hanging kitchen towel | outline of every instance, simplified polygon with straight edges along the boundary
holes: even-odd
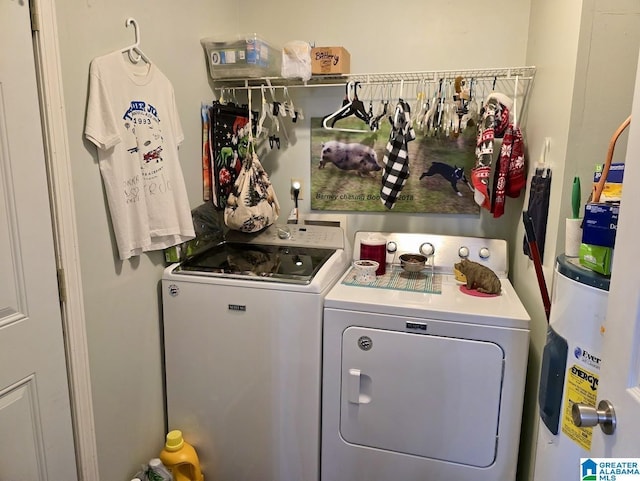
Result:
[[[523,135],[519,127],[513,128],[512,141],[506,187],[506,195],[513,198],[517,198],[525,187],[526,183],[525,158],[524,153],[524,144]]]
[[[493,155],[493,149],[495,134],[495,118],[497,102],[487,102],[483,107],[481,113],[481,119],[478,125],[478,130],[475,155],[476,155],[476,163],[471,172],[471,180],[474,191],[474,199],[477,204],[483,208],[490,210],[491,205],[489,195],[489,180]]]
[[[491,200],[491,211],[495,219],[503,215],[506,197],[507,195],[511,197],[518,197],[521,190],[524,185],[524,163],[523,142],[521,130],[510,123],[503,136],[503,141],[494,174],[493,189]]]
[[[414,140],[416,137],[410,118],[410,107],[406,102],[400,99],[396,108],[396,117],[393,123],[389,139],[383,159],[383,164],[382,185],[380,195],[381,201],[387,209],[392,209],[409,176],[408,142]]]
[[[511,152],[512,128],[511,124],[506,130],[498,159],[497,157],[492,187],[491,202],[491,212],[494,218],[500,217],[504,214],[505,192]]]
[[[211,171],[211,162],[210,155],[211,151],[209,143],[210,133],[210,110],[209,105],[202,103],[201,108],[202,134],[202,168],[203,190],[203,201],[209,201],[212,197],[212,187],[211,182],[212,178]]]
[[[493,211],[492,201],[489,191],[489,181],[492,165],[494,152],[493,148],[495,139],[503,137],[509,124],[510,110],[513,102],[504,94],[497,92],[492,92],[487,98],[480,114],[481,119],[478,125],[478,132],[476,146],[476,164],[471,173],[471,179],[474,190],[474,199],[477,204],[488,210]]]
[[[549,203],[552,174],[550,169],[546,169],[538,168],[531,180],[528,208],[528,213],[531,218],[540,256],[541,262],[543,261]],[[523,241],[523,253],[533,260],[527,239],[525,234]]]
[[[506,95],[500,92],[492,92],[487,97],[486,102],[492,104],[495,111],[494,116],[494,132],[495,138],[502,138],[510,124],[510,116],[513,105],[513,100]]]
[[[242,159],[246,158],[249,133],[249,109],[245,106],[240,107],[234,104],[223,104],[216,101],[211,105],[210,116],[211,120],[209,141],[211,152],[212,201],[217,208],[224,209],[227,204],[227,199],[242,168]],[[254,120],[258,115],[253,111]]]

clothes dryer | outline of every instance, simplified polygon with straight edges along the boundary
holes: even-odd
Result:
[[[349,269],[325,297],[324,315],[321,481],[511,481],[515,479],[529,343],[529,317],[508,279],[507,244],[502,240],[417,234],[358,232],[354,242],[354,259],[359,258],[359,242],[373,235],[385,237],[387,250],[387,273],[372,283],[358,283]],[[465,257],[491,268],[501,280],[501,293],[495,296],[480,296],[466,290],[453,276],[453,265]],[[430,266],[416,274],[403,272],[397,262],[401,253],[419,253],[428,254]]]

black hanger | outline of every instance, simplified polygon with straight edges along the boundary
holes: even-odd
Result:
[[[334,126],[337,121],[345,118],[354,115],[365,122],[368,123],[371,117],[362,101],[357,98],[357,89],[360,83],[351,81],[347,83],[345,96],[341,108],[325,117],[323,120],[323,128],[330,130],[338,130],[352,132],[367,132],[367,130],[351,129],[345,129],[335,128]]]

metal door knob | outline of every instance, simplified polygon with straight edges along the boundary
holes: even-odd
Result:
[[[610,435],[614,433],[616,428],[616,417],[614,408],[610,401],[606,400],[601,400],[597,408],[583,404],[577,403],[573,404],[572,409],[572,418],[575,425],[579,427],[590,427],[599,425],[605,434]]]

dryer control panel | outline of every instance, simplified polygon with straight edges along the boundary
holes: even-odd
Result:
[[[508,246],[506,240],[476,237],[452,236],[418,233],[359,232],[358,232],[355,234],[353,254],[354,260],[360,259],[360,248],[361,242],[382,239],[386,242],[386,262],[391,265],[399,264],[399,256],[406,253],[422,254],[427,257],[436,272],[447,274],[453,273],[453,265],[463,259],[468,259],[484,265],[494,271],[498,277],[506,278],[508,273]]]

